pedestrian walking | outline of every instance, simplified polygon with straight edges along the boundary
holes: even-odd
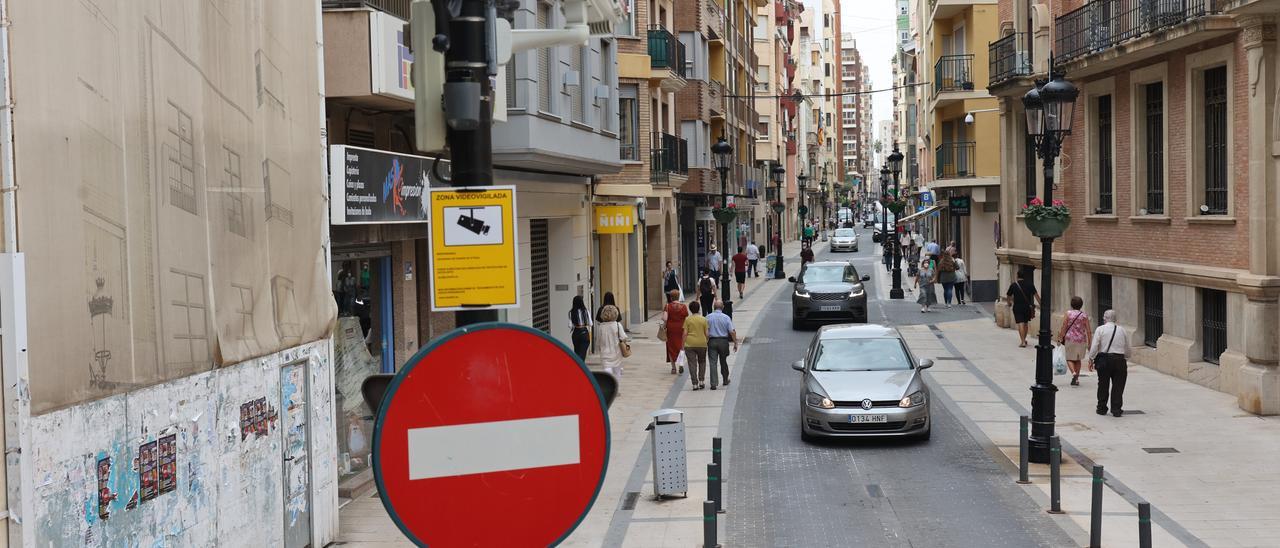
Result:
[[[745,288],[745,283],[748,272],[748,267],[749,259],[744,248],[740,246],[737,253],[730,258],[733,264],[734,272],[740,299],[742,299]]]
[[[807,246],[811,246],[813,242],[816,232],[814,228],[811,224],[806,224],[803,230],[804,244]]]
[[[1065,346],[1065,352],[1068,367],[1072,374],[1071,386],[1078,386],[1081,366],[1091,344],[1090,318],[1082,309],[1084,303],[1082,298],[1074,295],[1071,300],[1071,308],[1064,317],[1060,331],[1059,342]]]
[[[585,304],[582,296],[575,296],[572,301],[572,306],[569,312],[569,322],[571,329],[571,338],[575,354],[581,359],[585,360],[590,347],[591,337],[591,328],[593,324],[591,315]]]
[[[621,376],[624,367],[623,358],[630,356],[630,340],[620,322],[621,313],[615,305],[605,305],[601,312],[601,320],[597,332],[597,348],[601,356],[603,369],[617,376]]]
[[[663,290],[664,294],[674,290],[679,293],[681,288],[679,284],[678,275],[676,271],[673,267],[672,261],[666,261],[666,267],[663,272]]]
[[[664,307],[662,317],[666,348],[666,357],[671,366],[671,374],[684,373],[684,367],[677,365],[679,355],[683,349],[683,332],[685,320],[689,315],[689,309],[679,299],[679,293],[676,289],[666,293],[667,303]]]
[[[1104,325],[1100,326],[1094,331],[1088,356],[1091,370],[1096,370],[1098,379],[1097,400],[1097,414],[1104,415],[1108,412],[1108,395],[1110,400],[1110,411],[1115,418],[1123,415],[1123,394],[1127,379],[1127,361],[1130,345],[1128,332],[1116,323],[1116,314],[1114,310],[1106,310],[1103,315]]]
[[[716,298],[715,296],[718,288],[718,279],[713,277],[710,272],[704,270],[702,277],[699,280],[697,287],[697,299],[701,305],[702,310],[710,310]]]
[[[738,352],[738,344],[735,328],[731,318],[723,312],[723,302],[716,300],[713,312],[707,316],[708,330],[708,357],[711,381],[711,390],[716,390],[722,377],[725,386],[730,385],[729,367],[727,361],[731,344],[734,352]]]
[[[811,247],[806,245],[802,250],[800,254],[802,261],[802,266],[806,263],[814,262],[815,258],[814,252],[813,252]]]
[[[945,304],[945,308],[950,308],[953,299],[956,280],[956,273],[957,267],[954,257],[950,251],[944,251],[937,260],[938,279],[943,288],[943,295]]]
[[[621,322],[622,314],[621,309],[617,307],[615,296],[610,290],[604,293],[601,306],[597,310],[595,317],[597,323],[603,322],[602,315],[605,307],[612,306],[618,309],[619,316],[617,320]]]
[[[966,305],[966,292],[969,276],[966,264],[960,256],[958,251],[952,254],[956,265],[955,278],[955,295],[958,305]]]
[[[1036,309],[1040,302],[1040,297],[1031,279],[1030,268],[1020,268],[1017,273],[1017,280],[1009,288],[1006,293],[1006,300],[1011,306],[1020,339],[1019,347],[1027,347],[1028,324],[1036,316]]]
[[[707,268],[710,272],[712,277],[718,281],[719,280],[723,261],[723,257],[718,250],[717,246],[713,245],[710,248],[710,253],[706,258],[706,262]]]
[[[691,302],[688,306],[690,313],[684,323],[683,341],[693,391],[699,390],[705,387],[705,381],[708,347],[708,332],[709,326],[706,318],[699,314],[701,308],[698,302]]]
[[[920,266],[917,274],[915,286],[919,291],[917,299],[917,303],[921,305],[921,312],[926,313],[931,312],[931,307],[937,304],[937,297],[934,289],[934,285],[937,281],[936,262],[929,260],[925,260]]]
[[[746,247],[746,254],[748,261],[748,275],[755,277],[759,277],[760,275],[758,264],[760,257],[760,249],[754,242],[750,242]]]

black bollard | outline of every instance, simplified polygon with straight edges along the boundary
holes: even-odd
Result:
[[[703,505],[704,515],[704,548],[720,548],[717,539],[718,532],[717,527],[717,518],[714,501],[704,501]]]
[[[722,439],[719,437],[713,437],[712,457],[712,461],[714,464],[721,465],[722,463],[721,459],[722,453]]]
[[[1102,505],[1104,478],[1104,468],[1100,465],[1093,465],[1091,513],[1090,542],[1090,548],[1101,548],[1102,524]]]
[[[714,501],[716,513],[723,513],[722,492],[722,487],[720,479],[720,465],[713,463],[707,465],[708,477],[707,488],[708,500]]]
[[[1061,449],[1059,437],[1055,435],[1050,437],[1049,444],[1050,460],[1051,502],[1051,507],[1048,513],[1058,514],[1063,513],[1061,509],[1061,478],[1060,474],[1061,458]]]
[[[1140,548],[1152,548],[1151,515],[1151,508],[1149,503],[1145,502],[1138,503],[1139,543]]]

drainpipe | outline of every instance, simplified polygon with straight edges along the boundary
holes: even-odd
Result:
[[[14,164],[15,160],[13,130],[13,107],[11,77],[11,64],[9,35],[8,2],[0,1],[0,69],[3,79],[3,95],[0,99],[0,146],[3,150],[3,172],[0,176],[0,193],[3,197],[3,251],[7,253],[17,253],[16,195],[17,186],[15,182]]]

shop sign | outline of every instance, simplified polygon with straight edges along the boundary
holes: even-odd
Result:
[[[709,206],[700,206],[695,209],[695,221],[716,221],[712,212],[713,208]]]
[[[519,307],[518,246],[516,224],[516,191],[514,186],[490,186],[486,187],[454,187],[430,189],[431,231],[431,303],[433,311],[475,310]]]
[[[330,150],[331,224],[371,224],[427,222],[429,215],[423,197],[429,185],[429,172],[435,159],[343,145],[331,145]]]
[[[629,234],[633,232],[635,224],[635,207],[627,205],[595,205],[594,226],[595,232],[599,234]]]
[[[949,210],[952,216],[969,216],[971,209],[971,197],[967,195],[961,196],[953,196],[949,197]]]
[[[412,102],[416,99],[412,83],[411,69],[414,59],[405,32],[405,21],[384,12],[375,10],[369,13],[371,88],[372,94],[402,99]]]

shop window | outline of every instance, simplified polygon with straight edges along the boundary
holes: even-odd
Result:
[[[638,87],[632,83],[619,86],[619,133],[620,159],[635,161],[640,160],[639,142]]]

